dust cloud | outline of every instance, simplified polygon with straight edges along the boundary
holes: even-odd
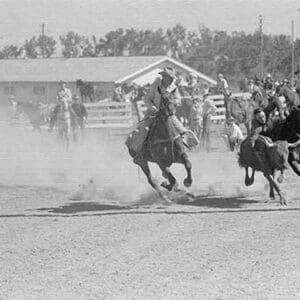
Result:
[[[75,200],[84,198],[88,200],[95,199],[107,200],[111,203],[123,203],[139,201],[146,204],[154,203],[157,196],[148,183],[144,175],[132,161],[124,144],[125,135],[112,135],[106,130],[87,130],[85,136],[80,138],[77,144],[72,143],[68,151],[59,143],[55,133],[50,134],[44,128],[41,133],[35,132],[28,126],[13,126],[4,121],[0,127],[1,144],[0,151],[1,166],[0,171],[0,184],[16,186],[22,185],[35,186],[52,186],[58,189],[62,189],[69,193],[71,199]],[[193,185],[188,191],[198,195],[233,197],[244,197],[255,193],[266,195],[264,188],[264,180],[259,180],[259,183],[250,189],[244,186],[244,171],[238,167],[236,154],[227,151],[222,143],[218,147],[218,151],[208,153],[197,150],[189,153],[192,164]],[[171,169],[181,186],[186,174],[183,165],[173,165]],[[150,166],[154,176],[160,181],[164,180],[159,169],[156,165],[152,164]]]
[[[91,188],[95,190],[96,196],[112,200],[127,201],[150,189],[145,183],[139,184],[140,180],[138,169],[133,163],[124,144],[125,136],[115,136],[109,135],[108,131],[94,130],[87,130],[84,137],[79,137],[78,143],[71,142],[69,150],[67,152],[64,146],[60,144],[55,133],[49,133],[44,127],[41,133],[33,131],[30,126],[16,125],[12,126],[6,122],[2,122],[0,128],[1,143],[0,152],[1,167],[0,170],[0,184],[14,186],[26,185],[31,186],[52,186],[56,188],[65,190],[74,196],[78,190]],[[94,198],[93,192],[89,192],[88,198]]]

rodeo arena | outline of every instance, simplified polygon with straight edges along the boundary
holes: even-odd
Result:
[[[272,299],[300,299],[300,237],[299,233],[300,209],[300,71],[296,71],[294,82],[266,72],[262,78],[249,78],[242,90],[233,89],[226,73],[221,71],[213,78],[169,56],[101,56],[89,57],[18,59],[0,59],[0,129],[1,135],[0,160],[0,232],[1,236],[0,257],[0,299]]]

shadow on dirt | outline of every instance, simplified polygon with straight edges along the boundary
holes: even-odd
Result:
[[[199,207],[221,208],[227,209],[238,208],[242,208],[247,204],[252,204],[259,203],[259,201],[254,200],[250,200],[244,197],[232,197],[210,196],[204,196],[200,195],[195,197],[194,201],[185,202],[184,199],[178,201],[177,203],[180,204]]]
[[[103,204],[96,202],[73,202],[59,207],[47,208],[40,208],[36,211],[45,211],[49,213],[62,214],[72,214],[88,212],[94,212],[117,211],[127,211],[132,209],[145,208],[145,207],[150,208],[154,206],[145,203],[145,201],[141,201],[143,202],[138,202],[128,205]],[[237,197],[219,197],[197,196],[191,201],[189,197],[189,199],[183,196],[178,199],[174,199],[174,203],[184,206],[184,205],[189,206],[225,209],[243,208],[245,204],[249,204],[258,203],[258,201],[250,200],[245,198]],[[156,207],[156,209],[163,208],[161,205],[160,207]],[[156,204],[153,201],[152,204]]]
[[[133,208],[129,206],[123,206],[104,204],[100,204],[96,202],[77,202],[75,203],[71,203],[67,205],[62,206],[55,208],[41,208],[36,210],[41,211],[46,211],[51,213],[70,214],[85,212],[106,211],[114,210],[112,211],[121,210],[127,210]]]

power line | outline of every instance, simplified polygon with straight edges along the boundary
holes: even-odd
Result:
[[[45,38],[44,40],[45,34],[45,26],[44,22],[41,26],[42,28],[42,56],[44,59],[45,55]]]
[[[260,78],[262,79],[264,75],[263,64],[264,64],[263,61],[263,20],[262,15],[259,15],[260,32]]]

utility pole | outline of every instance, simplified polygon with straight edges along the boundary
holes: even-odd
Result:
[[[263,20],[262,15],[259,15],[260,32],[260,79],[262,80],[264,75],[264,71],[263,64],[264,64],[263,59]]]
[[[291,31],[292,47],[292,69],[291,67],[292,71],[291,82],[292,86],[294,86],[295,76],[295,49],[294,32],[294,20],[292,20],[291,25]]]
[[[45,55],[45,38],[44,40],[45,34],[45,26],[44,22],[41,26],[42,28],[42,56],[44,59]]]

